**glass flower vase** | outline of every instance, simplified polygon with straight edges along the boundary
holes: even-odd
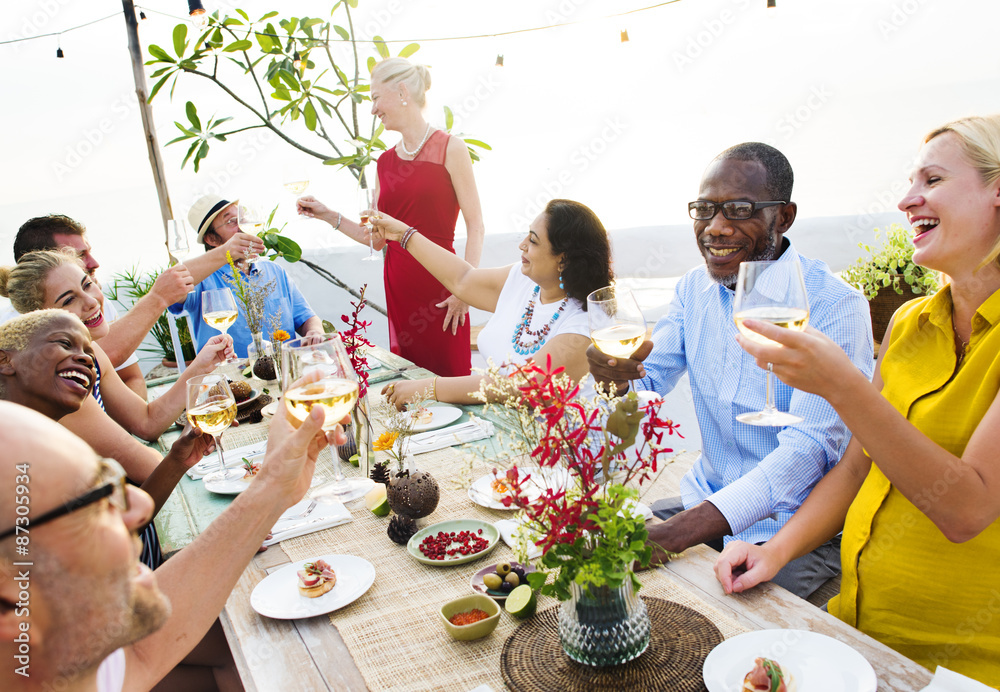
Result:
[[[605,586],[584,588],[574,582],[571,586],[571,598],[561,603],[558,624],[560,642],[565,653],[574,661],[593,666],[611,666],[623,664],[636,658],[644,652],[649,645],[651,627],[646,605],[634,591],[630,573],[618,589]]]

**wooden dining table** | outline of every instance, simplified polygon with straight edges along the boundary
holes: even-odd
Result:
[[[487,565],[516,559],[513,551],[501,542],[490,554],[468,564],[445,567],[421,565],[385,534],[389,517],[374,516],[361,501],[348,503],[352,522],[282,542],[257,555],[246,568],[230,596],[220,618],[246,690],[471,690],[483,685],[498,691],[506,688],[500,668],[500,651],[520,622],[504,611],[495,632],[480,641],[453,642],[439,621],[437,610],[446,601],[473,593],[469,578]],[[712,570],[717,554],[707,546],[695,546],[668,564],[640,573],[643,594],[681,603],[707,617],[726,639],[747,632],[766,629],[807,630],[837,639],[861,654],[876,671],[879,690],[919,691],[931,681],[931,672],[778,586],[767,583],[740,595],[725,595]],[[251,606],[251,594],[265,576],[291,563],[326,554],[351,554],[372,562],[376,573],[374,585],[356,601],[334,612],[305,619],[274,619],[260,615]],[[420,522],[424,526],[448,519],[469,518],[492,522],[511,517],[509,512],[479,506],[467,494],[470,483],[510,457],[502,441],[514,433],[475,406],[463,407],[463,421],[470,415],[490,419],[498,429],[492,438],[416,456],[417,467],[431,472],[438,481],[441,497],[436,511]],[[185,477],[155,520],[167,555],[190,543],[232,499],[210,494],[199,482]],[[642,503],[677,494],[681,477],[697,457],[697,450],[683,450],[683,439],[676,439],[677,453],[652,480],[639,488]],[[375,402],[383,385],[394,380],[427,377],[427,372],[380,348],[372,352],[383,366],[371,371],[370,401]],[[266,422],[227,431],[227,448],[234,448],[266,436]],[[323,455],[317,471],[329,477],[331,464],[340,463],[348,476],[360,476],[364,470]],[[553,599],[539,598],[539,610],[559,605]],[[161,443],[172,441],[169,432]]]

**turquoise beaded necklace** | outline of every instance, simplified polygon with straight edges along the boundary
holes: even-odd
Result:
[[[531,355],[540,349],[556,321],[564,310],[569,296],[563,298],[559,306],[547,324],[536,332],[531,330],[530,326],[533,316],[535,303],[539,300],[540,287],[536,285],[523,315],[512,337],[511,342],[516,353],[523,356]],[[530,340],[524,341],[526,335]]]

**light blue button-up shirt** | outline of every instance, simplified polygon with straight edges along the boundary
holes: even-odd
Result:
[[[686,509],[708,499],[727,519],[735,538],[752,543],[767,541],[786,523],[821,477],[839,461],[852,435],[831,406],[821,397],[798,391],[773,378],[775,406],[803,417],[804,422],[784,428],[751,426],[734,420],[738,414],[762,410],[765,404],[765,373],[736,341],[737,330],[732,315],[734,292],[713,281],[704,266],[689,271],[679,282],[667,314],[659,320],[651,337],[655,347],[643,363],[648,376],[634,383],[634,389],[648,389],[665,395],[687,369],[704,449],[681,483],[682,500]],[[792,261],[797,254],[802,266],[810,307],[810,325],[833,339],[869,379],[874,370],[873,343],[868,304],[860,293],[832,274],[825,263],[798,255],[790,243],[778,261]]]
[[[252,281],[266,283],[274,279],[275,285],[265,302],[263,326],[266,335],[270,335],[274,329],[281,328],[293,338],[299,327],[315,314],[292,280],[280,266],[271,261],[261,259],[252,265],[250,277]],[[200,350],[206,341],[221,332],[203,322],[202,309],[202,293],[207,290],[222,288],[232,288],[232,270],[227,263],[207,277],[188,294],[184,302],[172,305],[167,309],[176,316],[186,312],[190,315],[195,329],[194,338],[196,349]],[[239,315],[235,323],[231,325],[227,333],[233,338],[235,354],[244,359],[247,355],[247,347],[253,340],[247,324],[245,310],[240,301],[236,300]],[[280,326],[271,324],[280,311]],[[270,341],[269,337],[265,335],[265,340]]]

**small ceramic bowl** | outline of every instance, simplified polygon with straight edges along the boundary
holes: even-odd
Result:
[[[468,641],[482,638],[492,633],[498,624],[500,613],[500,607],[493,599],[483,595],[477,594],[459,598],[442,605],[439,612],[445,628],[454,639],[461,641]],[[477,608],[487,613],[488,617],[472,624],[457,626],[452,624],[449,619],[456,614],[469,611]]]

